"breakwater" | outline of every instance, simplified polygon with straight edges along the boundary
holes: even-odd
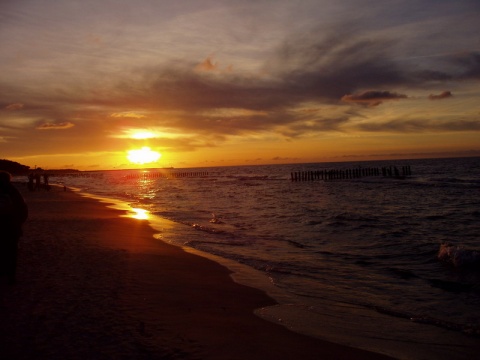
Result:
[[[355,179],[359,178],[379,176],[397,178],[404,178],[412,175],[411,166],[407,165],[399,168],[397,166],[381,167],[371,167],[365,168],[361,167],[345,169],[328,169],[305,171],[291,172],[291,181],[295,182],[302,181],[315,181],[319,180],[328,181],[334,180]]]
[[[145,172],[137,172],[131,173],[125,176],[126,179],[155,179],[162,178],[166,179],[185,178],[205,177],[208,176],[208,172],[204,171],[185,171],[187,172],[181,171],[149,171]]]

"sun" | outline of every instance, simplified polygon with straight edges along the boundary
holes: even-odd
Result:
[[[140,149],[132,150],[128,151],[128,153],[127,157],[130,162],[137,164],[143,164],[155,162],[159,160],[161,156],[160,152],[153,151],[148,147],[143,147]]]

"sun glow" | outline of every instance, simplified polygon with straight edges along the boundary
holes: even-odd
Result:
[[[140,149],[132,150],[128,151],[128,153],[127,157],[130,162],[137,164],[142,164],[151,163],[159,160],[161,156],[161,154],[155,151],[153,151],[148,147],[143,147]]]
[[[130,136],[134,139],[147,139],[154,138],[155,136],[155,134],[149,131],[138,131],[134,133]]]
[[[132,214],[129,216],[135,219],[142,220],[147,220],[149,217],[149,212],[146,210],[138,208],[132,208]]]

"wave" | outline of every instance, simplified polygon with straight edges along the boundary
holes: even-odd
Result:
[[[424,176],[426,177],[419,176],[417,177],[413,177],[409,183],[410,185],[417,186],[429,187],[442,188],[461,188],[459,189],[477,188],[480,184],[480,179],[476,178],[470,178],[466,177],[462,178],[448,177],[441,177],[443,178]]]
[[[461,178],[450,177],[446,178],[436,178],[434,181],[442,183],[453,183],[468,184],[472,184],[476,185],[480,184],[480,179],[472,178]]]
[[[448,264],[455,267],[460,268],[471,267],[480,269],[480,251],[466,249],[462,247],[449,244],[441,244],[437,257],[441,262]]]
[[[390,309],[380,306],[373,306],[372,308],[376,310],[377,312],[399,318],[408,319],[413,322],[436,326],[442,328],[463,333],[464,334],[469,336],[478,337],[480,336],[480,329],[477,325],[473,324],[461,324],[428,316],[424,315],[417,315],[411,314],[407,312],[398,311]]]

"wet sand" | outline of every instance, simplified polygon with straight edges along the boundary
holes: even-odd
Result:
[[[346,347],[299,334],[260,318],[253,314],[254,309],[276,304],[273,300],[261,291],[233,282],[228,269],[208,259],[192,254],[153,238],[155,232],[146,221],[123,217],[124,211],[108,208],[102,203],[54,186],[51,191],[27,192],[26,187],[19,186],[29,206],[30,215],[25,226],[19,254],[18,283],[13,286],[7,285],[5,279],[0,279],[0,353],[3,359],[264,359],[387,359],[388,357],[362,350]]]

